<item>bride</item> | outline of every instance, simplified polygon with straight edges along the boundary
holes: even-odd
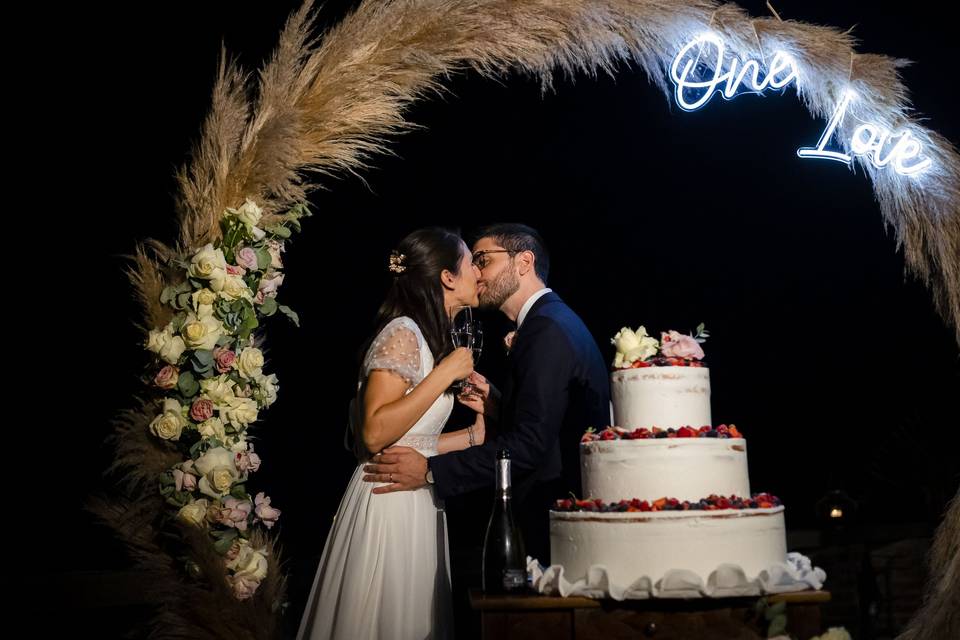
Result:
[[[358,461],[335,516],[297,634],[297,639],[344,638],[445,638],[453,635],[445,513],[430,484],[416,490],[374,495],[370,491],[379,485],[362,481],[364,462],[387,447],[396,444],[415,448],[427,457],[483,443],[484,429],[482,414],[468,429],[440,434],[455,404],[450,385],[469,376],[473,370],[472,351],[467,348],[453,348],[450,329],[452,314],[457,307],[477,305],[477,273],[468,247],[457,233],[431,227],[416,231],[404,238],[390,257],[389,269],[394,281],[378,313],[376,329],[367,346],[360,371],[357,397],[351,404],[352,448]]]

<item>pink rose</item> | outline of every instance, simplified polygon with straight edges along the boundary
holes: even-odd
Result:
[[[235,597],[239,600],[243,600],[248,599],[253,596],[259,586],[260,582],[253,579],[247,576],[228,576],[227,579],[233,591]]]
[[[173,472],[177,491],[186,491],[191,492],[195,490],[197,486],[197,477],[180,469],[174,469]]]
[[[247,528],[249,516],[252,510],[252,504],[248,501],[242,501],[230,496],[225,499],[218,515],[218,522],[227,526],[236,528],[240,531],[245,531]]]
[[[213,350],[213,355],[216,363],[216,367],[219,373],[226,373],[232,369],[236,358],[236,355],[234,351],[222,347],[218,347]]]
[[[204,398],[199,398],[193,402],[190,412],[191,418],[197,422],[203,422],[209,419],[213,416],[214,408],[214,404],[210,399]]]
[[[282,284],[284,277],[284,273],[274,272],[270,272],[261,279],[258,290],[266,296],[271,297],[276,296],[278,288]]]
[[[237,264],[251,270],[256,270],[258,267],[258,262],[256,252],[250,247],[243,247],[236,255],[236,260]]]
[[[253,444],[248,444],[251,450],[237,453],[235,462],[238,470],[242,473],[259,471],[258,470],[262,461],[257,454],[253,452]]]
[[[261,492],[255,496],[256,510],[256,516],[269,530],[281,515],[281,511],[270,506],[271,499]]]
[[[275,239],[267,240],[267,245],[268,251],[271,257],[271,266],[278,269],[283,267],[281,256],[281,254],[285,251],[283,243]]]
[[[154,379],[154,384],[161,389],[168,390],[175,388],[178,381],[179,372],[178,368],[172,365],[166,365],[157,373]]]
[[[265,297],[263,291],[258,290],[258,291],[254,298],[254,302],[259,305],[263,304]]]
[[[226,264],[226,270],[229,275],[234,275],[241,276],[245,275],[246,271],[243,267]]]
[[[514,340],[516,335],[516,331],[509,331],[504,337],[504,342],[506,350],[508,354],[512,348]]]
[[[661,354],[666,357],[684,358],[701,360],[704,356],[704,353],[698,342],[692,336],[686,335],[682,335],[675,331],[671,331],[668,333],[662,333],[661,346]]]

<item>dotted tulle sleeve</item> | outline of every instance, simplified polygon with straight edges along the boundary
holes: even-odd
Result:
[[[376,338],[369,349],[365,358],[364,375],[369,376],[370,372],[376,370],[389,371],[399,376],[412,386],[420,382],[421,378],[421,354],[418,336],[414,328],[402,319],[398,319],[387,325]]]

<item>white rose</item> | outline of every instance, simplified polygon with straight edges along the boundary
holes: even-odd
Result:
[[[253,399],[236,397],[228,401],[227,406],[221,409],[221,416],[236,427],[241,428],[257,420],[258,414],[258,409],[257,404]]]
[[[205,526],[207,510],[210,503],[205,499],[200,499],[192,501],[180,509],[177,517],[182,521],[200,527]]]
[[[255,549],[248,543],[244,545],[242,540],[239,552],[234,560],[227,563],[227,567],[235,572],[235,577],[242,577],[259,582],[266,577],[268,569],[268,560],[264,550]]]
[[[208,243],[205,247],[198,251],[192,259],[188,272],[191,277],[210,281],[210,288],[214,291],[218,291],[222,288],[226,275],[226,261],[221,249],[214,249],[213,245]]]
[[[204,438],[215,438],[223,442],[226,440],[225,427],[221,419],[217,417],[212,417],[198,425],[198,430]]]
[[[187,425],[187,421],[183,416],[183,408],[175,399],[164,399],[163,413],[159,415],[151,422],[150,427],[151,432],[158,437],[168,440],[179,440],[183,429]]]
[[[181,328],[181,334],[187,346],[193,349],[201,349],[212,350],[223,333],[223,327],[219,320],[212,315],[200,316],[190,313]]]
[[[158,354],[164,361],[170,364],[177,364],[180,357],[186,349],[186,345],[182,337],[173,335],[173,327],[171,322],[161,331],[151,329],[146,346],[148,350]]]
[[[247,284],[240,275],[227,275],[220,293],[221,296],[229,300],[243,299],[252,300],[253,295]]]
[[[624,327],[612,338],[611,343],[616,347],[618,352],[625,353],[632,349],[640,345],[640,337],[633,330],[628,327]],[[639,329],[645,333],[645,329],[641,327]]]
[[[195,469],[202,475],[199,485],[200,492],[216,499],[229,494],[233,484],[239,477],[234,460],[236,455],[223,447],[217,447],[211,449],[195,462]]]
[[[252,200],[247,198],[244,204],[240,207],[236,209],[228,208],[227,210],[228,214],[236,218],[249,229],[251,229],[258,224],[262,216],[262,209]]]
[[[256,375],[261,374],[261,369],[264,364],[264,358],[261,350],[254,347],[245,348],[238,356],[237,361],[237,367],[242,375],[247,378],[253,379]]]
[[[276,401],[278,388],[278,380],[275,374],[271,374],[267,377],[261,373],[253,377],[257,385],[257,389],[254,392],[254,399],[258,401],[263,407],[269,407]]]
[[[645,327],[641,326],[635,332],[627,327],[622,328],[611,341],[617,348],[617,355],[614,366],[628,365],[638,360],[644,360],[656,354],[660,343],[654,338],[648,336]]]
[[[218,409],[227,404],[234,398],[233,386],[224,374],[215,378],[208,378],[201,381],[200,386],[203,393],[216,405]]]
[[[241,453],[248,450],[248,443],[244,432],[237,435],[228,437],[228,445],[233,453]]]

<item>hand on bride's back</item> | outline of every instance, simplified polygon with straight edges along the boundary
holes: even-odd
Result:
[[[472,349],[464,347],[459,347],[443,358],[437,368],[442,370],[446,373],[451,376],[452,380],[462,380],[468,377],[473,371],[474,366]]]

